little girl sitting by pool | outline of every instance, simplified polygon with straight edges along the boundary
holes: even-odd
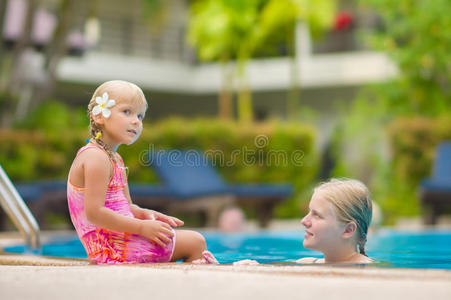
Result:
[[[171,228],[183,225],[181,220],[155,211],[144,209],[132,204],[128,187],[126,169],[121,157],[116,151],[121,144],[129,145],[137,140],[143,129],[142,123],[148,106],[142,90],[134,84],[125,81],[116,80],[103,83],[95,90],[88,107],[91,140],[79,150],[69,171],[67,193],[68,203],[71,219],[91,262],[100,264],[145,263],[176,261],[182,259],[189,262],[201,258],[206,246],[204,237],[197,232],[185,230],[175,230]]]
[[[321,184],[314,189],[313,195],[309,204],[309,213],[303,218],[301,222],[304,226],[306,232],[304,236],[303,246],[306,248],[319,251],[324,254],[324,258],[319,259],[311,257],[301,258],[295,262],[302,264],[317,263],[344,264],[364,264],[374,262],[365,254],[365,245],[367,238],[368,229],[370,225],[372,217],[372,203],[368,190],[364,184],[357,180],[349,179],[332,179],[329,181]],[[208,263],[217,263],[212,254],[208,251],[204,251],[202,261]],[[258,262],[251,260],[244,260],[233,263],[236,265],[243,265],[258,264]]]

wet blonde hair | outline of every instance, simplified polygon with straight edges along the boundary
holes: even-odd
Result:
[[[360,253],[366,256],[365,250],[365,246],[367,239],[368,229],[371,223],[372,215],[372,203],[368,189],[362,182],[354,179],[331,179],[330,181],[322,183],[314,189],[314,193],[319,193],[321,197],[332,203],[336,214],[339,221],[347,223],[352,221],[356,223],[358,236],[357,237],[357,243]]]
[[[106,144],[102,140],[101,136],[103,132],[101,127],[94,121],[92,110],[97,105],[96,101],[96,97],[101,97],[106,91],[109,99],[114,99],[116,103],[115,105],[126,102],[138,107],[145,107],[146,111],[148,107],[147,101],[142,90],[136,84],[121,80],[111,80],[113,81],[108,81],[100,85],[93,94],[88,106],[88,113],[90,124],[89,128],[91,138],[104,148],[110,158],[116,162],[116,158],[112,150],[108,148]]]

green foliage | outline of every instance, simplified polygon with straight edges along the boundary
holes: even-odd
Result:
[[[69,108],[61,101],[49,100],[44,102],[34,111],[29,114],[28,118],[14,125],[15,128],[30,129],[37,129],[46,132],[61,132],[61,130],[86,128],[89,123],[86,115],[86,111],[80,108],[74,109]]]
[[[237,74],[239,78],[238,113],[240,121],[252,121],[252,113],[251,95],[246,76],[246,64],[249,59],[255,56],[273,52],[282,45],[287,47],[293,54],[294,36],[295,26],[299,20],[309,23],[315,32],[319,32],[323,28],[331,24],[335,1],[329,0],[251,0],[244,1],[238,0],[199,0],[191,4],[188,34],[188,41],[196,47],[199,58],[203,61],[219,61],[226,64],[233,59],[237,60]],[[233,79],[223,74],[223,86],[231,86],[230,82],[226,85],[226,81]]]
[[[308,23],[310,31],[313,37],[320,37],[325,29],[330,29],[333,23],[335,11],[336,11],[336,1],[332,0],[292,0],[295,4],[297,9],[298,19],[305,23]]]
[[[301,199],[314,180],[317,167],[317,160],[313,151],[315,133],[312,128],[298,123],[287,124],[275,122],[265,124],[251,125],[244,127],[237,123],[208,119],[189,120],[181,119],[173,119],[150,125],[146,124],[143,134],[137,142],[130,146],[119,147],[119,151],[130,170],[129,182],[157,182],[158,178],[147,165],[146,154],[155,149],[201,149],[207,153],[215,166],[228,182],[252,183],[267,182],[267,183],[290,182],[295,186],[296,192],[292,199],[278,209],[278,217],[296,217],[301,215],[300,206],[305,207],[306,198]],[[0,137],[0,162],[13,181],[34,180],[49,178],[66,178],[69,169],[76,152],[85,142],[88,135],[87,130],[80,131],[66,129],[55,134],[41,131],[22,131],[14,130],[1,132]],[[255,140],[261,134],[260,140]]]
[[[388,134],[391,147],[392,157],[390,163],[381,167],[375,183],[376,193],[380,195],[381,205],[385,212],[388,222],[394,220],[397,215],[417,215],[420,211],[419,201],[417,193],[420,180],[429,176],[432,169],[432,165],[435,158],[436,150],[437,145],[442,141],[451,139],[451,133],[449,129],[451,125],[451,119],[449,116],[437,119],[433,119],[421,117],[400,118],[391,123],[388,129]]]
[[[17,97],[16,97],[9,93],[1,92],[0,93],[0,111],[3,112],[9,111],[16,105],[17,101]],[[0,117],[2,117],[1,114]]]
[[[168,11],[171,4],[169,1],[159,0],[143,0],[143,8],[142,13],[149,28],[152,35],[158,36],[162,34],[163,30],[167,24],[168,20]]]
[[[442,140],[449,138],[449,123],[445,117],[451,113],[451,98],[449,86],[451,79],[451,20],[449,16],[451,12],[451,1],[391,0],[360,0],[361,4],[368,7],[382,18],[383,29],[369,34],[366,39],[374,49],[383,51],[391,58],[398,68],[399,74],[395,79],[365,87],[351,106],[343,111],[341,119],[333,138],[333,148],[336,165],[332,175],[357,177],[370,185],[375,200],[382,208],[386,223],[393,223],[399,215],[417,215],[420,211],[417,194],[419,180],[429,174],[432,159],[436,145]]]
[[[340,124],[333,135],[332,145],[333,155],[336,164],[332,174],[333,177],[352,177],[360,179],[368,184],[373,196],[373,200],[379,204],[383,212],[385,224],[393,224],[399,216],[411,216],[418,215],[421,211],[417,192],[420,180],[430,175],[431,168],[435,153],[436,147],[440,141],[451,139],[451,118],[447,116],[435,119],[422,117],[401,117],[392,121],[393,116],[385,114],[386,110],[384,105],[376,101],[367,101],[363,98],[359,98],[345,111]]]
[[[329,0],[249,0],[245,1],[237,0],[199,0],[192,4],[189,24],[188,41],[197,48],[199,58],[206,61],[215,60],[226,61],[230,59],[246,60],[257,52],[267,52],[283,43],[293,44],[295,23],[300,20],[309,24],[311,29],[315,34],[320,32],[326,28],[330,27],[335,9],[335,1]]]
[[[421,210],[417,196],[418,188],[416,185],[412,185],[402,180],[394,170],[389,163],[381,163],[377,167],[377,171],[371,183],[371,191],[373,197],[379,205],[383,213],[383,220],[385,224],[391,225],[395,224],[397,219],[401,216],[417,216]]]
[[[386,120],[385,118],[384,109],[379,102],[368,100],[363,97],[355,99],[349,108],[342,107],[340,111],[340,120],[332,136],[333,154],[339,162],[332,175],[336,177],[347,176],[356,177],[368,182],[371,176],[371,172],[379,161],[379,156],[383,151],[385,135],[382,129],[385,125]]]
[[[373,48],[384,51],[391,57],[399,68],[400,77],[377,88],[374,94],[382,99],[396,113],[435,116],[451,112],[451,93],[449,87],[451,80],[451,16],[451,2],[446,0],[427,1],[415,0],[360,0],[362,4],[368,6],[381,16],[385,30],[371,34],[368,39]]]
[[[399,176],[401,180],[412,185],[417,185],[421,179],[430,175],[432,164],[435,157],[436,146],[442,141],[451,139],[451,116],[447,116],[437,119],[433,119],[421,117],[403,118],[398,119],[389,125],[389,136],[394,159],[393,168],[395,172]]]
[[[76,149],[83,145],[83,138],[80,132],[67,130],[63,133],[56,134],[52,133],[45,133],[41,131],[9,130],[2,130],[0,136],[0,142],[2,146],[0,150],[0,163],[5,169],[12,180],[25,181],[42,179],[61,178],[65,178],[69,167],[75,154]]]

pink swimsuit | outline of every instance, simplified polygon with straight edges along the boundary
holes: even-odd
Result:
[[[83,245],[88,255],[89,260],[98,264],[144,263],[166,262],[170,261],[174,250],[175,242],[175,235],[170,243],[162,247],[139,235],[125,232],[118,232],[98,227],[88,221],[84,209],[84,188],[77,187],[71,184],[69,177],[67,187],[67,194],[69,210],[72,222]],[[129,217],[133,217],[131,210],[129,201],[124,194],[124,187],[127,185],[126,178],[123,174],[124,166],[122,160],[118,154],[121,165],[113,161],[114,174],[108,185],[106,196],[105,206],[119,214]],[[89,143],[77,151],[77,156],[85,150],[91,148],[102,147]]]

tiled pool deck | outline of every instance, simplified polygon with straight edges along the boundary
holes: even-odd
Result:
[[[1,253],[0,258],[0,299],[190,299],[290,299],[294,298],[325,299],[410,299],[450,299],[451,291],[451,271],[445,270],[394,269],[386,269],[366,267],[296,266],[277,266],[267,265],[249,266],[173,264],[151,264],[120,266],[101,266],[91,265],[85,260],[51,258]],[[0,246],[21,243],[20,236],[16,233],[0,233]],[[55,232],[43,233],[44,239]]]

